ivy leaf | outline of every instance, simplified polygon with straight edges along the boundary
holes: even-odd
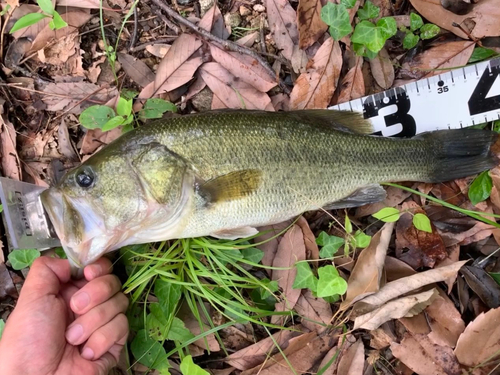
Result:
[[[378,17],[380,12],[380,8],[374,5],[371,1],[367,0],[363,8],[360,8],[357,13],[358,18],[361,20],[366,20]]]
[[[101,105],[95,105],[87,108],[80,114],[79,119],[82,126],[88,129],[95,129],[97,128],[102,129],[105,124],[111,119],[115,117],[115,111],[111,108],[107,106]]]
[[[182,361],[180,365],[180,369],[183,375],[210,375],[207,371],[203,370],[199,365],[194,364],[191,354],[182,359]]]
[[[440,32],[440,28],[436,25],[432,24],[426,24],[421,27],[420,32],[420,38],[423,40],[430,39],[434,37]]]
[[[414,34],[410,32],[408,32],[403,40],[403,47],[406,49],[410,49],[416,46],[419,40],[420,40],[419,36]]]
[[[122,97],[120,97],[117,104],[116,111],[118,115],[123,116],[127,116],[131,114],[132,112],[132,106],[133,104],[131,99],[126,99]]]
[[[320,254],[320,258],[330,258],[334,256],[337,252],[340,247],[345,243],[344,239],[340,237],[328,235],[325,231],[322,231],[316,240],[316,243],[322,247]]]
[[[394,18],[392,17],[384,17],[377,21],[377,29],[379,29],[382,37],[386,40],[393,36],[397,33],[397,24]]]
[[[346,7],[348,9],[353,8],[357,0],[341,0],[340,3]]]
[[[426,215],[421,213],[418,213],[413,216],[413,223],[415,227],[419,230],[424,231],[430,233],[432,233],[432,229],[430,220],[429,219]]]
[[[150,338],[146,330],[140,330],[134,339],[131,344],[131,350],[134,357],[142,364],[148,367],[160,370],[161,371],[168,371],[168,360],[165,349],[163,348],[162,344],[157,341]]]
[[[41,13],[29,13],[22,17],[17,20],[9,32],[11,34],[18,30],[22,29],[37,23],[38,22],[44,18],[49,17],[45,14]]]
[[[358,248],[365,248],[370,244],[371,240],[371,236],[367,235],[363,232],[359,230],[358,230],[353,237],[355,242],[355,246]]]
[[[318,274],[319,278],[317,288],[317,296],[321,298],[322,297],[327,297],[332,296],[337,294],[341,295],[345,293],[347,289],[347,283],[339,274],[336,268],[332,265],[328,265],[318,269]]]
[[[410,27],[411,31],[415,31],[422,27],[424,23],[420,15],[417,14],[412,12],[410,15]]]
[[[297,272],[292,288],[295,289],[309,289],[313,291],[317,291],[317,286],[318,280],[312,271],[308,263],[309,262],[299,262],[294,266],[297,268]]]
[[[383,46],[386,40],[382,36],[376,25],[369,21],[364,20],[357,25],[351,38],[352,42],[363,45],[368,49],[374,52],[378,53]]]
[[[254,247],[249,247],[251,248],[247,248],[241,249],[241,253],[244,259],[250,262],[257,264],[261,261],[264,255],[263,251],[259,249]]]
[[[174,317],[169,331],[167,337],[168,340],[176,340],[174,341],[184,342],[194,338],[194,336],[185,326],[184,322],[180,319],[176,317]]]
[[[177,112],[177,107],[172,103],[168,101],[158,98],[152,98],[147,100],[143,108],[139,113],[140,119],[148,119],[161,118],[164,113],[168,111],[173,112]]]
[[[473,63],[485,60],[491,57],[496,55],[496,51],[487,48],[481,47],[476,47],[473,52],[468,62],[469,63]]]
[[[329,2],[321,9],[321,18],[329,27],[329,31],[331,35],[335,40],[339,40],[345,36],[352,32],[352,26],[350,20],[349,14],[346,7],[341,4],[334,4]]]
[[[8,254],[8,258],[14,270],[20,270],[31,266],[35,259],[41,256],[40,250],[34,249],[22,249],[20,250],[15,250]]]
[[[390,207],[385,207],[380,210],[376,213],[372,215],[374,217],[384,222],[393,222],[397,221],[400,217],[400,212],[396,208]]]
[[[177,284],[174,284],[159,277],[155,282],[154,289],[154,293],[157,298],[165,316],[167,317],[173,314],[175,310],[177,305],[181,298],[182,292],[181,286]]]
[[[493,185],[491,176],[490,176],[488,171],[484,171],[477,176],[471,184],[468,192],[468,196],[472,204],[475,205],[485,200],[490,196],[492,189]]]
[[[363,45],[361,44],[353,43],[354,52],[359,56],[363,56],[369,58],[370,60],[375,58],[376,57],[378,53],[377,52],[373,52],[368,49]]]

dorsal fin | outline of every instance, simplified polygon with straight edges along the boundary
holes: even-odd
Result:
[[[320,109],[313,109],[309,110],[302,110],[286,112],[290,115],[296,116],[302,120],[319,125],[326,125],[331,126],[343,131],[348,131],[360,134],[372,134],[374,131],[373,127],[370,121],[364,118],[362,113],[357,112]]]

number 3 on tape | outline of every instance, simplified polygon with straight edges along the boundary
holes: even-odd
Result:
[[[443,129],[460,128],[500,119],[500,59],[495,59],[487,62],[483,62],[417,81],[379,93],[332,107],[329,109],[348,110],[360,112],[373,123],[376,135],[400,137],[410,137],[422,132]]]

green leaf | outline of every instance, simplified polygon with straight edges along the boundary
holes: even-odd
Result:
[[[173,103],[157,98],[152,98],[147,100],[143,108],[139,114],[140,118],[145,119],[161,118],[164,113],[168,111],[173,112],[177,112],[177,107]]]
[[[357,0],[341,0],[340,3],[348,9],[353,8]]]
[[[393,222],[397,221],[400,217],[400,213],[398,209],[391,207],[385,207],[380,210],[374,214],[372,216],[384,222]]]
[[[20,270],[27,267],[31,266],[35,259],[41,256],[40,250],[35,249],[24,249],[20,250],[15,250],[8,254],[8,258],[14,270]]]
[[[126,89],[122,89],[121,94],[120,92],[121,97],[125,98],[126,99],[133,99],[140,93],[134,90]],[[151,100],[150,98],[149,100]]]
[[[403,40],[403,47],[406,49],[410,49],[416,46],[421,37],[410,32],[406,34],[404,39]]]
[[[101,105],[95,105],[87,108],[80,114],[79,119],[82,126],[88,129],[95,129],[97,128],[102,129],[105,124],[111,119],[115,117],[115,111],[111,108],[107,106]]]
[[[130,99],[128,100],[122,97],[119,97],[116,109],[117,114],[125,117],[129,116],[132,112],[132,107],[133,103]]]
[[[3,206],[4,205],[0,204],[0,213],[4,212],[3,211]]]
[[[434,37],[440,32],[440,28],[436,25],[432,24],[426,24],[421,27],[420,32],[420,38],[423,40],[430,39]]]
[[[415,227],[419,230],[424,231],[430,233],[432,233],[432,229],[430,220],[429,219],[426,215],[421,213],[418,213],[413,216],[413,223]]]
[[[52,22],[51,20],[49,24],[50,25],[51,29],[55,29],[58,30],[68,26],[68,25],[61,17],[57,11],[55,11],[54,10]]]
[[[22,17],[17,20],[9,32],[11,34],[18,30],[22,29],[37,23],[38,22],[44,18],[48,17],[48,16],[42,13],[29,13]]]
[[[481,47],[476,47],[473,52],[468,62],[469,63],[473,63],[482,61],[496,55],[496,51],[487,48]]]
[[[327,296],[322,298],[327,302],[332,304],[336,302],[340,299],[340,295],[336,294],[337,295]]]
[[[131,344],[131,350],[134,357],[142,364],[148,367],[161,370],[168,370],[168,359],[164,348],[159,342],[150,338],[146,330],[140,330]]]
[[[296,269],[297,267],[297,272],[292,288],[295,289],[309,289],[313,291],[317,291],[317,286],[318,280],[312,271],[308,263],[308,262],[303,261],[295,264]]]
[[[378,52],[373,52],[368,49],[363,45],[361,44],[353,43],[354,52],[359,56],[363,56],[369,58],[370,60],[375,58],[377,56]]]
[[[349,14],[345,6],[341,4],[334,4],[329,2],[321,9],[321,18],[329,27],[329,31],[331,35],[335,40],[339,40],[345,36],[352,32],[352,28],[350,20]]]
[[[259,249],[254,247],[249,247],[251,248],[245,248],[241,250],[241,254],[242,254],[244,259],[250,262],[257,264],[261,261],[264,256],[264,252],[263,251]]]
[[[158,278],[155,283],[154,288],[154,294],[158,299],[163,311],[164,315],[168,317],[175,312],[177,305],[181,299],[182,291],[181,286],[177,284],[174,284],[161,278]]]
[[[489,175],[489,171],[484,171],[477,176],[471,184],[468,192],[468,196],[472,204],[475,205],[485,200],[490,196],[492,189],[493,185],[491,176]]]
[[[353,232],[352,224],[348,216],[346,214],[345,218],[345,222],[344,224],[346,232],[347,233],[349,234]]]
[[[4,329],[5,325],[5,321],[2,319],[0,319],[0,339],[1,339]]]
[[[489,273],[489,274],[494,280],[499,286],[500,284],[500,273]]]
[[[382,37],[383,38],[386,40],[393,36],[397,33],[397,24],[394,18],[392,17],[386,17],[379,19],[377,22],[377,29],[379,29]]]
[[[357,230],[353,238],[354,238],[355,246],[358,248],[365,248],[368,246],[369,246],[371,240],[371,236],[367,235],[363,232],[359,230]]]
[[[188,355],[182,359],[182,361],[180,365],[180,369],[183,375],[210,375],[209,373],[194,363],[191,355]]]
[[[335,267],[331,265],[327,265],[318,269],[318,274],[319,278],[317,288],[317,297],[325,297],[332,296],[337,294],[342,295],[346,292],[347,288],[347,283],[339,274]]]
[[[150,336],[158,341],[171,340],[182,341],[180,342],[186,341],[194,337],[194,336],[185,326],[183,321],[176,317],[170,316],[165,316],[162,308],[159,303],[151,303],[149,306],[151,312],[146,319],[146,326]],[[173,321],[170,323],[170,318]]]
[[[328,233],[322,231],[316,240],[316,243],[322,247],[320,254],[320,258],[330,258],[334,256],[342,245],[346,242],[343,238],[326,234]]]
[[[67,256],[63,248],[62,247],[59,247],[55,248],[55,254],[61,259],[67,259]]]
[[[167,339],[169,340],[173,340],[183,342],[187,341],[195,337],[185,326],[184,322],[180,319],[176,317],[173,318],[172,324],[168,333]]]
[[[380,12],[380,8],[374,5],[371,1],[367,0],[363,8],[360,8],[357,13],[358,18],[361,20],[366,20],[378,17]]]
[[[51,0],[37,0],[37,4],[38,4],[42,11],[48,14],[52,15],[54,11],[54,8]]]
[[[420,15],[417,14],[412,12],[410,15],[410,27],[411,31],[415,31],[422,27],[423,25],[423,21]]]
[[[124,124],[125,120],[126,119],[122,116],[115,116],[109,120],[103,125],[101,130],[104,132],[111,130],[119,126]]]

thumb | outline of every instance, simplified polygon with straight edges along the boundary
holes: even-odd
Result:
[[[28,295],[35,294],[36,297],[40,297],[46,295],[57,295],[61,289],[61,285],[66,283],[70,280],[71,274],[69,262],[67,260],[52,258],[47,256],[43,256],[36,259],[31,267],[21,292],[20,301],[24,295]]]

